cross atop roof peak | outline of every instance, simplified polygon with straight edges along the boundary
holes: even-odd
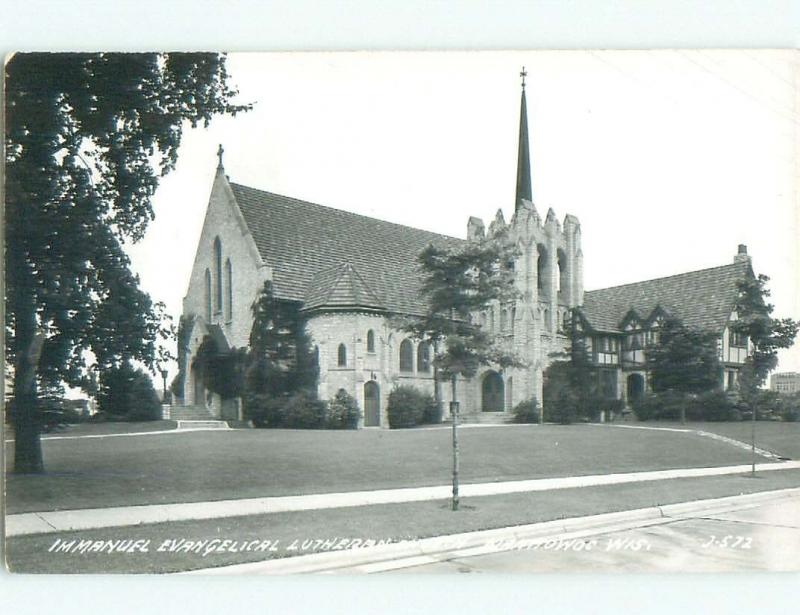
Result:
[[[523,65],[521,72],[520,71],[521,83],[522,88],[524,91],[526,84],[525,79],[528,73],[527,72],[524,66]]]

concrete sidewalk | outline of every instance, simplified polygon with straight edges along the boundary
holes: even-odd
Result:
[[[450,484],[429,487],[409,488],[240,499],[216,501],[100,508],[12,514],[6,516],[6,537],[179,521],[248,516],[275,513],[448,499],[452,493]],[[461,484],[460,491],[461,497],[472,497],[663,480],[748,473],[752,467],[743,465],[703,468],[691,468],[655,471],[469,484]],[[800,469],[800,460],[778,463],[765,463],[755,465],[758,472],[782,470]]]

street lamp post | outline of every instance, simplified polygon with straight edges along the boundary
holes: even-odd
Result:
[[[166,369],[161,369],[160,372],[162,377],[163,391],[162,396],[162,400],[165,404],[167,400],[166,393],[166,382],[168,374],[168,370]]]

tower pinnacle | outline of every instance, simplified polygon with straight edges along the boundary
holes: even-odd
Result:
[[[530,156],[528,134],[525,83],[526,71],[524,67],[520,73],[522,80],[522,91],[521,96],[520,119],[518,154],[518,160],[515,203],[515,212],[519,207],[521,200],[525,199],[532,202],[532,189],[530,163]]]

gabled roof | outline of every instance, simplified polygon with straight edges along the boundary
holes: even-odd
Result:
[[[332,268],[317,273],[312,279],[307,289],[303,308],[304,310],[345,308],[350,309],[358,308],[383,311],[385,308],[380,300],[348,261]]]
[[[463,240],[441,235],[231,183],[230,187],[262,258],[273,270],[273,283],[276,297],[300,302],[323,294],[319,278],[312,293],[309,288],[314,277],[349,262],[379,305],[392,313],[424,314],[427,306],[420,292],[422,279],[416,257],[429,243],[456,248],[464,244]]]
[[[649,318],[656,306],[680,320],[688,327],[703,330],[721,331],[727,323],[738,296],[737,282],[752,274],[750,262],[739,262],[732,264],[635,283],[585,292],[582,311],[592,328],[599,331],[618,331],[627,313],[633,308],[643,319]]]

